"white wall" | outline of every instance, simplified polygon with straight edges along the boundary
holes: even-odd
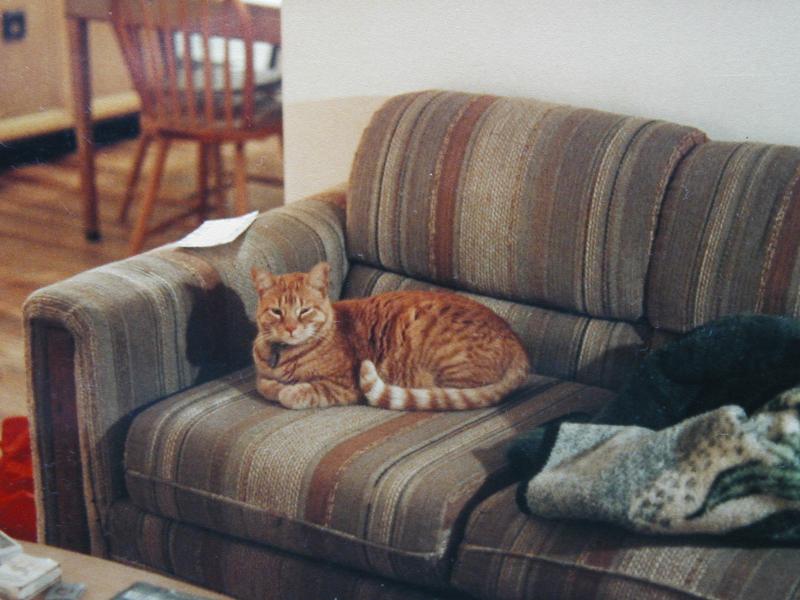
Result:
[[[640,0],[636,1],[532,0],[285,0],[282,9],[284,52],[284,100],[286,143],[286,193],[289,201],[346,178],[358,135],[382,97],[411,90],[437,88],[531,97],[696,125],[718,140],[756,140],[800,145],[800,3],[796,0]]]

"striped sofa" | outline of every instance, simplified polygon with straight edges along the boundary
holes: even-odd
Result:
[[[237,242],[214,249],[162,249],[93,270],[34,293],[25,306],[30,382],[30,412],[34,423],[40,536],[50,543],[156,569],[241,598],[293,599],[428,598],[800,598],[800,553],[790,548],[746,546],[699,538],[645,537],[598,524],[540,520],[519,513],[504,450],[516,435],[570,411],[595,411],[612,397],[645,352],[705,321],[736,312],[800,315],[800,148],[759,144],[713,142],[693,127],[523,99],[431,91],[393,97],[375,115],[363,134],[347,186],[267,212]],[[322,258],[331,262],[333,297],[361,296],[399,289],[449,287],[485,303],[509,321],[530,353],[534,372],[526,386],[496,408],[452,413],[401,413],[361,406],[291,412],[257,397],[249,356],[256,298],[248,277],[253,264],[281,272],[307,269]]]

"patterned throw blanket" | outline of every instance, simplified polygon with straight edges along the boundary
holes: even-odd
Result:
[[[608,521],[639,532],[667,534],[728,534],[736,536],[786,542],[800,540],[800,387],[777,397],[749,419],[741,407],[727,406],[692,418],[658,432],[642,427],[568,423],[561,424],[546,466],[522,488],[524,502],[530,513],[551,518],[584,518]]]
[[[588,415],[569,415],[520,436],[509,449],[510,463],[522,481],[517,493],[521,510],[543,517],[601,520],[644,533],[726,535],[772,542],[800,543],[800,321],[786,317],[747,315],[726,318],[699,328],[649,355],[613,401],[590,421]]]

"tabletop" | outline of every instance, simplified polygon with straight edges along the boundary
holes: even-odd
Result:
[[[150,572],[91,556],[81,554],[50,546],[22,541],[23,552],[36,557],[50,558],[58,562],[62,570],[62,580],[69,583],[84,583],[88,588],[80,600],[107,600],[137,582],[144,582],[159,586],[190,593],[205,599],[214,600],[224,599],[228,597],[193,585]]]
[[[254,39],[279,45],[281,41],[280,28],[280,3],[270,0],[253,0],[245,3],[252,17]],[[109,21],[113,0],[65,0],[65,13],[67,17],[89,20]],[[226,24],[224,20],[215,19],[214,14],[216,10],[213,4],[209,7],[211,12],[210,29],[211,35],[223,35],[227,33],[225,28]],[[120,0],[124,2],[128,2],[136,9],[140,0]],[[199,4],[198,0],[189,0],[190,14],[199,12],[191,10],[191,4]],[[199,33],[199,22],[198,22],[197,27]]]

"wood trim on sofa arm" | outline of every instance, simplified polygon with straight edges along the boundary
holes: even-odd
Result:
[[[37,370],[30,374],[33,387],[33,405],[30,410],[35,412],[36,440],[40,471],[38,481],[42,489],[37,490],[39,498],[38,510],[44,509],[44,515],[39,515],[39,523],[44,522],[43,543],[83,553],[90,553],[90,536],[83,489],[83,475],[80,450],[75,375],[75,343],[71,333],[58,324],[42,320],[34,320],[31,326],[31,355],[30,368]]]

